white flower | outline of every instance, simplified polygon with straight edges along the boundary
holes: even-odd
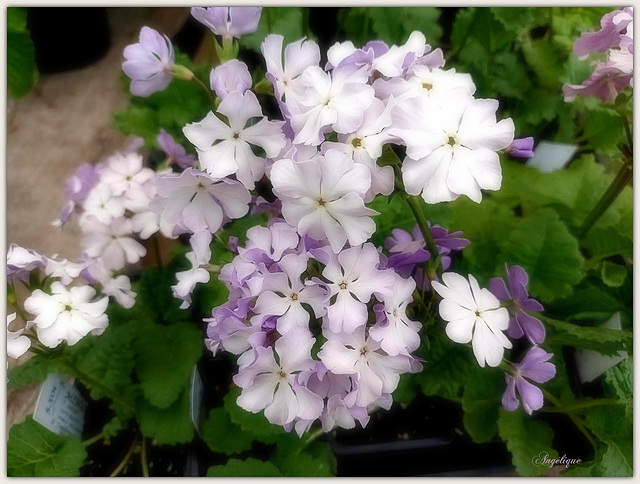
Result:
[[[100,182],[94,187],[90,191],[83,205],[84,212],[79,222],[82,224],[82,220],[90,216],[97,218],[102,224],[109,224],[115,218],[122,217],[125,213],[126,208],[124,204],[124,200],[120,197],[115,195],[111,187],[107,183]]]
[[[28,337],[22,335],[24,328],[14,332],[9,330],[9,325],[16,317],[16,313],[13,313],[7,316],[7,353],[10,358],[16,359],[23,355],[30,347],[31,343]]]
[[[93,302],[92,300],[96,293],[92,287],[88,286],[73,287],[68,289],[58,281],[52,283],[51,288],[52,294],[48,294],[39,289],[35,290],[31,296],[25,300],[24,307],[30,313],[36,316],[32,322],[36,325],[37,338],[46,346],[54,348],[64,341],[73,346],[82,338],[88,334],[102,334],[108,325],[108,318],[105,313],[108,303],[108,296]]]
[[[465,87],[452,90],[449,95],[433,100],[422,97],[411,98],[399,103],[392,113],[394,126],[388,132],[403,140],[407,148],[407,155],[402,166],[403,179],[407,193],[422,196],[427,203],[437,203],[443,201],[451,201],[464,194],[479,204],[482,199],[481,189],[496,190],[500,188],[502,179],[499,157],[496,152],[505,148],[513,141],[514,125],[510,118],[496,122],[497,101],[489,99],[474,99]]]
[[[125,194],[132,188],[143,184],[154,176],[154,171],[143,167],[143,158],[140,154],[133,152],[127,153],[116,153],[106,162],[101,172],[100,177],[101,182],[109,186],[113,194],[117,196]]]
[[[467,343],[472,340],[473,352],[480,366],[484,367],[485,363],[492,367],[499,366],[503,357],[504,349],[512,347],[511,343],[503,333],[508,327],[509,323],[508,309],[500,306],[500,302],[488,289],[480,288],[475,278],[471,274],[468,281],[459,274],[449,272],[442,275],[443,284],[436,281],[432,282],[433,287],[439,295],[444,297],[439,306],[440,316],[448,323],[445,330],[450,339],[458,343]]]
[[[132,237],[133,233],[131,220],[124,218],[118,218],[113,220],[110,225],[105,225],[94,217],[89,217],[83,220],[82,227],[85,236],[82,243],[88,256],[92,258],[101,258],[103,263],[108,269],[117,270],[122,269],[127,263],[132,264],[138,262],[146,253],[146,249]]]
[[[323,155],[318,155],[307,161],[277,160],[271,169],[271,179],[276,195],[283,201],[282,212],[286,221],[297,228],[301,235],[308,235],[319,241],[328,240],[334,252],[339,252],[348,240],[351,245],[363,244],[375,232],[375,222],[369,217],[379,213],[364,206],[363,197],[370,188],[371,180],[369,169],[363,165],[357,164],[342,151],[330,150]]]

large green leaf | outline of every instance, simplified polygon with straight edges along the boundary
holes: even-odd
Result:
[[[64,368],[61,363],[54,359],[44,357],[39,355],[35,355],[27,361],[19,365],[12,368],[8,371],[8,378],[7,389],[9,390],[43,382],[50,373],[55,373],[64,372]]]
[[[415,375],[425,395],[432,395],[455,400],[459,399],[461,391],[468,377],[472,363],[473,356],[469,348],[453,343],[443,334],[442,336],[431,340],[428,354],[423,371]]]
[[[520,408],[513,412],[508,412],[503,409],[499,411],[498,423],[499,435],[506,443],[508,449],[512,455],[512,461],[519,475],[525,477],[540,476],[549,471],[549,466],[534,464],[536,458],[546,453],[551,460],[557,457],[557,453],[552,447],[553,432],[546,422],[534,420]]]
[[[225,465],[211,466],[207,473],[207,477],[283,477],[279,469],[269,462],[258,460],[249,456],[246,460],[230,459]]]
[[[152,405],[145,399],[140,399],[137,410],[137,416],[141,431],[146,436],[155,440],[159,445],[172,445],[189,442],[194,437],[194,429],[190,417],[190,392],[186,387],[177,400],[170,406],[162,409]]]
[[[582,326],[557,320],[542,316],[542,318],[548,328],[552,330],[547,341],[556,344],[570,345],[599,352],[604,355],[613,356],[631,346],[633,337],[631,332],[624,330],[616,330],[607,328],[587,326]]]
[[[586,422],[591,431],[603,442],[607,444],[608,449],[604,454],[600,465],[602,475],[608,477],[628,476],[632,475],[633,463],[633,415],[625,411],[625,406],[621,405],[605,406],[594,407],[587,416]]]
[[[605,374],[605,380],[608,393],[611,396],[617,397],[622,405],[625,407],[625,414],[627,418],[632,421],[633,417],[633,362],[632,358],[627,358],[617,365],[609,369]]]
[[[284,45],[298,40],[304,36],[309,36],[310,32],[306,28],[304,22],[303,8],[299,7],[267,7],[263,8],[258,28],[254,33],[242,36],[239,42],[241,47],[253,50],[260,53],[261,51],[261,45],[269,34],[278,34],[284,36]]]
[[[390,44],[399,45],[405,43],[410,34],[416,30],[423,32],[428,43],[432,45],[437,44],[442,34],[442,28],[439,23],[440,9],[431,7],[380,7],[367,9],[370,17],[372,30],[376,37]]]
[[[202,426],[201,433],[202,438],[212,451],[229,455],[236,454],[251,448],[254,439],[252,435],[243,431],[240,427],[232,422],[228,413],[225,408],[213,408]]]
[[[584,259],[580,253],[577,241],[571,234],[555,212],[547,209],[543,209],[531,215],[514,221],[510,233],[501,245],[500,255],[504,261],[510,265],[518,265],[524,268],[528,273],[530,282],[530,292],[544,301],[549,301],[570,293],[573,286],[579,282],[583,275],[583,267]]]
[[[491,368],[475,368],[468,377],[464,387],[462,399],[462,406],[464,411],[463,422],[466,430],[475,442],[482,443],[491,440],[498,430],[497,423],[499,409],[501,405],[501,396],[505,387],[504,372]]]
[[[77,477],[87,455],[85,448],[78,436],[58,436],[34,421],[30,416],[23,423],[15,425],[11,428],[7,445],[7,473],[9,477]]]

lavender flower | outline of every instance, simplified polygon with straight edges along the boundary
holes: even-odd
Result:
[[[537,300],[530,298],[527,290],[528,278],[527,274],[523,268],[518,266],[513,266],[510,270],[505,263],[505,270],[508,286],[507,286],[502,278],[492,278],[489,282],[489,287],[492,293],[501,301],[507,301],[511,304],[507,307],[511,316],[507,333],[511,338],[516,339],[526,335],[529,340],[533,344],[539,344],[543,342],[545,338],[545,330],[544,326],[540,320],[526,313],[525,310],[530,311],[544,311],[543,307]]]
[[[228,41],[234,38],[239,38],[243,35],[252,33],[257,30],[261,14],[262,7],[192,7],[191,14],[194,18],[209,28],[213,33],[222,37],[224,41]]]
[[[181,145],[177,143],[171,135],[162,128],[157,138],[157,141],[161,149],[170,160],[175,162],[180,168],[185,169],[195,166],[197,160],[194,155],[186,153],[186,149]]]
[[[600,23],[601,29],[597,32],[586,32],[581,34],[580,38],[576,40],[573,50],[575,55],[579,57],[584,57],[593,52],[604,52],[611,48],[619,47],[622,35],[629,30],[628,26],[633,23],[633,10],[630,6],[623,9],[611,12],[603,16]]]
[[[534,142],[534,137],[528,137],[522,138],[514,139],[512,143],[506,149],[507,153],[514,157],[525,158],[530,158],[534,156],[533,148]]]
[[[224,99],[229,94],[236,91],[243,93],[252,86],[252,79],[246,64],[236,59],[232,59],[220,65],[211,71],[210,76],[210,87],[220,99]]]
[[[141,29],[138,43],[127,46],[124,50],[124,56],[126,60],[122,65],[122,69],[131,80],[131,93],[137,96],[146,97],[156,92],[163,91],[170,83],[172,79],[171,69],[175,62],[174,50],[169,38],[146,26]]]
[[[553,378],[556,373],[556,369],[554,365],[547,361],[554,355],[548,352],[539,347],[533,346],[519,364],[513,364],[511,373],[506,375],[506,388],[502,398],[503,407],[508,411],[514,411],[519,407],[519,402],[516,396],[516,389],[519,395],[526,412],[531,415],[533,410],[539,410],[543,405],[543,395],[541,390],[526,379],[539,383],[543,383]]]

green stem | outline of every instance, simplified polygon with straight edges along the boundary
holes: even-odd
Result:
[[[625,114],[627,113],[621,113],[621,117],[622,117],[628,144],[630,148],[633,147],[633,138],[632,133],[627,115]]]
[[[610,405],[614,405],[619,403],[616,399],[603,398],[600,399],[596,399],[585,401],[579,402],[575,404],[565,406],[553,407],[544,407],[538,410],[545,412],[550,413],[567,413],[579,410],[590,408],[595,406]]]
[[[141,454],[140,456],[143,475],[143,477],[149,477],[149,471],[147,459],[146,446],[147,439],[144,436],[142,440]]]
[[[585,425],[583,420],[567,412],[567,415],[573,422],[576,426],[583,434],[587,439],[595,450],[596,444],[593,438],[588,431]],[[561,402],[554,396],[546,390],[542,389],[544,395],[554,406],[558,407],[562,407]]]
[[[154,250],[155,250],[157,262],[160,269],[163,270],[164,268],[162,259],[161,254],[159,242],[157,233],[153,237]]]
[[[301,447],[300,446],[296,452],[297,455],[299,453],[309,445],[316,440],[325,433],[323,429],[319,428],[308,437],[304,442]]]
[[[128,451],[121,462],[111,474],[110,477],[114,477],[118,476],[130,459],[134,451],[136,445],[136,441],[134,440]]]
[[[195,82],[204,90],[212,105],[215,107],[216,103],[216,99],[213,95],[210,89],[198,78],[194,75],[192,79],[191,80]]]
[[[91,445],[105,438],[104,432],[102,432],[82,442],[82,444],[86,447]]]
[[[602,215],[611,205],[633,177],[632,166],[630,163],[625,163],[620,169],[612,182],[600,199],[587,216],[579,230],[578,235],[578,239],[583,239],[589,231]]]

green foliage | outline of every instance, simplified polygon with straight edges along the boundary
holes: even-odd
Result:
[[[27,361],[17,366],[15,366],[8,371],[8,378],[7,389],[10,390],[27,386],[34,384],[43,382],[50,373],[62,372],[64,368],[56,359],[48,358],[38,355],[36,355]]]
[[[616,151],[616,146],[623,141],[624,133],[624,125],[621,117],[613,111],[602,108],[591,110],[584,125],[584,135],[588,140],[590,145],[597,150],[604,150],[612,148]]]
[[[603,282],[608,286],[613,287],[619,287],[623,284],[627,274],[627,267],[624,265],[615,263],[608,261],[603,261],[601,269],[601,274]]]
[[[546,301],[550,301],[556,298],[570,293],[573,286],[581,280],[583,273],[582,268],[584,260],[579,251],[578,243],[561,221],[556,213],[550,210],[540,210],[532,215],[519,219],[513,224],[511,233],[501,245],[501,252],[502,260],[511,265],[518,265],[524,268],[528,273],[530,280],[529,288],[532,295],[537,296]]]
[[[405,43],[410,34],[416,30],[420,31],[425,34],[427,42],[433,46],[437,44],[442,34],[442,28],[438,23],[441,13],[439,8],[427,7],[382,7],[380,8],[367,8],[368,13],[371,23],[371,27],[374,37],[367,40],[380,39],[384,41],[389,45],[393,44],[398,45]]]
[[[235,459],[231,459],[224,465],[214,466],[210,467],[207,473],[207,477],[283,477],[279,469],[269,462],[263,461],[251,457],[244,460]]]
[[[589,428],[607,447],[598,463],[598,475],[606,477],[624,477],[632,475],[633,463],[633,415],[628,413],[624,405],[604,406],[595,407],[589,412],[586,421]]]
[[[628,421],[632,421],[633,417],[633,362],[632,358],[626,358],[617,365],[609,369],[605,374],[605,388],[608,396],[617,398],[624,406],[625,410],[625,417]]]
[[[235,388],[225,395],[224,400],[224,407],[227,411],[232,422],[237,425],[245,432],[249,433],[256,440],[266,443],[273,443],[277,441],[279,437],[286,434],[283,429],[270,423],[266,418],[262,412],[258,413],[251,413],[239,407],[236,402],[240,392],[240,388]]]
[[[177,400],[168,407],[162,409],[151,404],[145,399],[141,399],[136,410],[137,414],[137,418],[143,435],[155,440],[155,443],[162,445],[172,445],[189,442],[194,437],[194,429],[190,419],[190,393],[188,388],[185,388]]]
[[[500,409],[498,419],[498,429],[500,437],[506,442],[508,450],[512,455],[512,461],[518,474],[524,477],[532,477],[542,475],[549,470],[548,466],[535,465],[532,460],[543,452],[548,453],[550,459],[557,458],[557,453],[552,447],[553,432],[546,422],[533,419],[520,408],[514,412],[510,412]]]
[[[203,118],[211,108],[210,100],[197,83],[183,80],[173,79],[170,85],[163,91],[144,97],[132,96],[128,107],[115,113],[114,118],[115,127],[124,134],[140,136],[145,140],[145,144],[150,147],[158,147],[156,139],[162,127],[178,141],[188,148],[189,146],[182,132],[182,128],[188,123],[199,121]],[[194,65],[185,54],[176,53],[176,62],[188,68],[201,80],[208,86],[208,79],[209,69],[205,66]],[[127,80],[126,89],[130,86]]]
[[[504,372],[493,368],[482,368],[476,367],[467,378],[462,398],[462,406],[464,411],[463,422],[466,430],[476,443],[483,443],[491,440],[498,430],[497,423],[499,410],[501,406],[501,396],[505,386]]]
[[[85,447],[77,436],[59,436],[45,428],[35,421],[29,416],[23,423],[15,425],[11,428],[7,445],[7,476],[12,477],[75,477],[80,475],[79,471],[87,455]]]
[[[304,12],[305,8],[297,7],[264,7],[262,13],[257,31],[251,34],[243,35],[239,41],[241,47],[261,53],[261,46],[268,34],[278,34],[284,36],[284,45],[298,40],[304,36],[313,38],[306,23]]]
[[[520,34],[527,33],[532,29],[536,27],[542,26],[548,21],[549,8],[533,7],[491,7],[490,10],[494,16],[503,26],[507,30]]]
[[[607,328],[587,326],[582,326],[557,320],[542,316],[545,325],[553,331],[547,339],[547,343],[561,344],[574,346],[599,352],[604,355],[612,356],[632,345],[632,333],[624,330],[616,330]]]
[[[27,8],[23,7],[7,7],[7,35],[6,39],[7,55],[7,84],[8,92],[10,96],[17,99],[25,96],[35,85],[38,79],[38,73],[35,56],[35,49],[29,32],[27,28]]]
[[[226,409],[222,407],[212,409],[207,419],[203,424],[201,434],[204,441],[212,451],[229,455],[236,454],[251,448],[254,439],[252,435],[243,431],[240,427],[232,422]]]
[[[194,324],[179,322],[169,326],[151,325],[141,329],[142,334],[136,341],[136,373],[139,379],[141,388],[146,399],[153,405],[160,408],[166,408],[175,402],[182,392],[186,390],[189,385],[193,368],[202,354],[202,333]]]
[[[415,376],[424,394],[438,396],[449,399],[457,400],[468,377],[472,363],[472,357],[470,349],[452,342],[445,335],[431,340],[427,361],[424,365],[424,370]]]

